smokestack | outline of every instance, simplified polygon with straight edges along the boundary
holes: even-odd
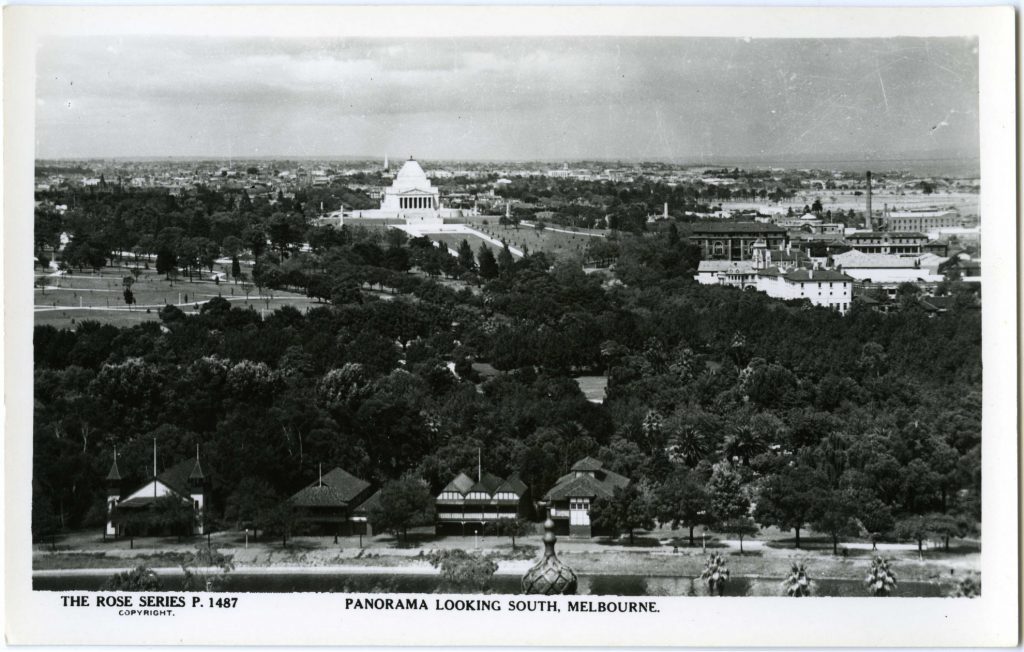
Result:
[[[866,175],[867,186],[866,203],[866,207],[865,226],[868,231],[873,231],[872,216],[872,193],[871,172],[867,170]]]

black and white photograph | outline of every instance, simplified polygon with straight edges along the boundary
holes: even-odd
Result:
[[[331,604],[346,620],[435,618],[444,643],[444,617],[489,617],[515,630],[535,620],[579,630],[596,617],[620,630],[659,620],[669,630],[677,612],[745,604],[770,622],[774,609],[967,609],[1016,589],[1016,553],[994,558],[1016,548],[1015,170],[994,169],[987,149],[1014,140],[1012,98],[1004,132],[984,96],[986,36],[952,30],[784,36],[769,28],[702,32],[506,33],[462,29],[420,32],[394,8],[350,9],[374,27],[312,31],[104,30],[101,20],[32,41],[29,150],[21,177],[31,203],[5,215],[27,238],[6,240],[6,293],[31,301],[6,316],[23,322],[16,369],[8,349],[6,384],[21,384],[20,427],[5,432],[27,451],[8,503],[20,501],[25,593],[62,615],[154,628],[240,613],[256,599]],[[357,640],[390,643],[396,634],[378,630]],[[1005,640],[979,628],[975,641]]]

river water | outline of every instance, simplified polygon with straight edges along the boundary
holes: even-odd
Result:
[[[354,575],[328,574],[264,574],[233,572],[222,577],[220,590],[226,592],[294,593],[301,592],[436,593],[439,587],[439,577],[432,575],[406,575],[376,574]],[[707,596],[706,589],[698,577],[653,577],[629,575],[583,575],[579,577],[578,595],[657,596]],[[101,590],[109,574],[98,570],[96,574],[65,576],[34,576],[32,589],[43,591],[94,591]],[[781,596],[780,579],[732,577],[726,584],[725,596]],[[813,581],[813,595],[821,597],[868,597],[863,582],[859,580],[828,579]],[[894,597],[945,597],[951,589],[936,582],[900,582]],[[519,576],[497,575],[491,579],[491,592],[502,594],[521,594]],[[168,590],[175,590],[179,575],[161,576]]]

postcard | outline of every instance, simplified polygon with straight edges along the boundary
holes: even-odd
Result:
[[[589,6],[52,7],[6,8],[4,260],[6,639],[15,644],[666,646],[1012,646],[1018,638],[1016,175],[1014,16],[1012,8],[728,8]]]

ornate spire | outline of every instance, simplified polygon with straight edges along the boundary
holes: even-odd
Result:
[[[554,523],[549,513],[544,525],[545,529],[544,542],[545,548],[544,557],[524,575],[522,582],[523,592],[527,594],[554,595],[574,595],[577,589],[577,578],[574,572],[555,555],[555,543],[557,539],[554,532]]]
[[[112,482],[119,482],[123,479],[119,471],[117,463],[117,453],[115,448],[114,450],[113,461],[112,465],[106,477],[106,480]]]
[[[189,477],[191,481],[192,480],[196,480],[200,481],[204,479],[204,475],[201,467],[199,455],[199,445],[197,442],[196,447],[196,459]]]

